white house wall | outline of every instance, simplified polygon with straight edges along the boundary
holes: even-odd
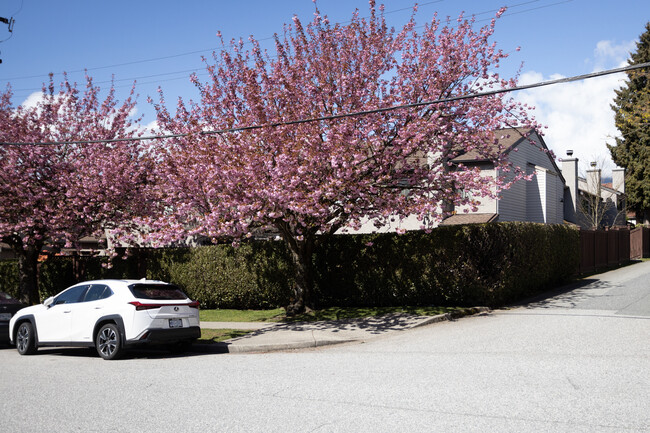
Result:
[[[498,213],[498,204],[497,200],[489,198],[483,198],[473,197],[481,201],[474,212],[469,205],[459,206],[456,207],[456,213],[460,214],[471,213]],[[490,168],[483,168],[481,171],[481,177],[486,178],[496,179],[496,170],[490,166]]]
[[[339,230],[336,234],[358,234],[381,233],[389,233],[403,230],[407,231],[418,230],[422,229],[423,223],[415,215],[411,215],[400,221],[398,217],[395,217],[393,221],[390,221],[386,224],[378,228],[375,226],[374,221],[367,218],[363,219],[361,226],[358,230],[348,227]],[[437,227],[438,223],[428,222],[428,221],[424,224],[430,228],[433,228]]]

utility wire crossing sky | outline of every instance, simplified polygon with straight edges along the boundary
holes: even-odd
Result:
[[[136,92],[145,97],[138,100],[136,116],[143,116],[142,125],[157,132],[155,109],[145,101],[147,96],[155,97],[160,86],[169,102],[181,97],[186,100],[198,97],[198,92],[189,79],[190,73],[196,73],[200,80],[209,80],[202,57],[212,61],[211,53],[222,49],[216,34],[221,32],[224,41],[247,39],[251,34],[270,52],[274,51],[273,34],[282,34],[283,23],[290,23],[294,14],[304,22],[310,22],[317,6],[321,15],[328,16],[331,22],[345,24],[357,8],[361,17],[369,15],[368,0],[291,0],[261,0],[231,1],[197,0],[184,4],[169,0],[160,0],[155,3],[114,0],[110,2],[89,2],[85,0],[66,0],[64,8],[59,3],[31,0],[5,0],[0,3],[0,17],[16,20],[10,33],[6,24],[0,23],[0,83],[11,83],[15,104],[30,106],[42,97],[41,88],[51,71],[57,81],[65,70],[71,82],[84,82],[84,71],[89,71],[96,85],[115,85],[118,92],[128,92],[136,80]],[[452,24],[457,16],[475,17],[477,27],[486,24],[500,7],[507,6],[509,10],[498,20],[492,40],[511,57],[500,66],[502,76],[519,76],[518,84],[522,86],[625,66],[650,16],[650,2],[643,0],[616,2],[601,0],[431,0],[419,2],[415,25],[421,26],[436,14],[443,19],[450,16]],[[610,106],[614,98],[614,90],[622,86],[626,77],[622,74],[611,74],[592,79],[576,81],[561,85],[521,90],[513,96],[519,101],[535,108],[535,119],[547,127],[544,131],[545,142],[557,156],[570,147],[583,163],[599,157],[610,158],[606,146],[617,134]],[[411,18],[414,0],[379,0],[377,4],[384,4],[387,24],[399,29]]]
[[[368,114],[385,112],[408,108],[415,108],[437,104],[462,100],[542,87],[567,83],[645,68],[650,68],[650,62],[571,77],[507,88],[442,99],[375,109],[322,117],[302,119],[262,125],[255,125],[211,131],[201,131],[199,135],[210,135],[259,129],[271,127],[299,124],[344,118],[362,116]],[[0,143],[0,145],[52,145],[108,143],[126,141],[138,141],[185,137],[191,134],[172,134],[141,137],[127,137],[103,140],[64,141],[56,142],[30,143]]]

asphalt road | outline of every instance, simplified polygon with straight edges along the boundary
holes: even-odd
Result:
[[[650,432],[650,261],[596,276],[574,290],[518,307],[379,337],[362,344],[349,344],[302,351],[259,354],[198,354],[170,357],[164,352],[142,351],[119,361],[105,362],[85,349],[42,350],[35,356],[21,357],[12,349],[0,349],[0,430],[7,432],[232,432],[590,432]]]

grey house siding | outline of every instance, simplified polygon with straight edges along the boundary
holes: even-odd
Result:
[[[563,206],[564,182],[559,170],[552,160],[552,156],[548,152],[544,151],[545,147],[537,135],[529,137],[535,144],[530,143],[528,138],[520,140],[514,149],[508,153],[509,160],[514,166],[525,168],[527,175],[534,175],[530,181],[520,180],[513,184],[510,189],[503,191],[497,204],[499,217],[499,221],[525,221],[552,224],[561,224],[563,220]]]

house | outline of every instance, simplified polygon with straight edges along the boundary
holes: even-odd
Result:
[[[572,157],[572,152],[568,150],[568,157],[561,160],[561,167],[556,163],[543,138],[535,130],[522,130],[515,128],[496,130],[501,148],[511,164],[523,170],[530,180],[521,179],[513,183],[510,188],[500,192],[496,198],[482,198],[474,211],[468,205],[453,209],[453,214],[440,222],[440,226],[463,224],[513,221],[553,224],[571,223],[583,228],[599,226],[625,225],[624,169],[614,169],[611,183],[603,185],[601,181],[601,170],[594,166],[583,176],[578,175],[578,159]],[[455,157],[451,162],[471,168],[479,168],[483,176],[495,178],[501,175],[513,177],[513,173],[500,173],[492,161],[482,158],[478,152],[469,152]],[[423,223],[412,216],[400,221],[394,221],[378,229],[369,220],[358,230],[348,230],[348,233],[388,232],[406,230],[419,230]],[[436,227],[435,223],[425,226]],[[465,195],[472,191],[463,191]]]
[[[476,223],[499,221],[520,221],[552,224],[571,223],[583,228],[597,228],[617,226],[625,226],[626,205],[625,200],[625,170],[621,168],[612,169],[612,182],[602,184],[601,170],[596,163],[591,163],[585,175],[580,176],[578,170],[578,158],[574,158],[571,150],[567,151],[567,157],[561,159],[561,168],[556,163],[542,137],[534,131],[530,131],[528,136],[515,129],[505,129],[499,131],[504,137],[501,141],[509,160],[512,164],[525,170],[526,174],[534,174],[530,181],[521,180],[514,183],[511,188],[502,192],[497,199],[487,199],[483,201],[476,212],[466,212],[467,208],[458,210],[456,214],[444,220],[441,225]],[[498,175],[490,162],[477,159],[472,159],[472,155],[461,155],[453,160],[468,166],[479,166],[489,177]]]
[[[464,213],[466,209],[462,209],[452,216],[443,221],[441,225],[476,223],[496,221],[520,221],[552,224],[571,223],[583,228],[599,228],[626,225],[625,180],[625,170],[621,168],[612,169],[612,182],[602,183],[601,169],[593,161],[585,175],[580,176],[578,170],[578,158],[574,158],[571,150],[567,151],[567,157],[561,159],[561,168],[556,164],[541,136],[532,130],[526,139],[519,131],[510,129],[498,131],[505,135],[501,143],[506,145],[506,153],[511,163],[520,168],[526,167],[526,174],[533,174],[531,181],[521,180],[513,184],[511,188],[502,192],[496,200],[484,200],[477,212]],[[472,160],[470,155],[461,155],[453,160],[466,165],[476,164],[490,176],[497,176],[490,161]]]
[[[531,181],[520,180],[512,184],[511,188],[501,191],[496,199],[484,198],[476,211],[471,211],[468,206],[455,209],[455,214],[442,221],[440,225],[447,225],[490,222],[521,221],[554,224],[562,224],[564,219],[563,205],[565,180],[543,139],[535,130],[523,131],[512,127],[495,132],[501,137],[499,142],[506,156],[512,165],[518,167],[528,175],[532,175]],[[502,175],[512,178],[513,174],[499,172],[492,162],[481,158],[471,152],[455,157],[452,162],[472,168],[477,167],[487,176],[495,178]]]
[[[578,159],[573,157],[573,152],[569,150],[566,158],[562,158],[562,171],[566,180],[565,220],[574,223],[583,228],[593,228],[619,226],[626,226],[625,173],[624,168],[613,168],[612,173],[612,182],[603,183],[601,170],[594,161],[590,163],[590,167],[582,177],[578,173]]]

